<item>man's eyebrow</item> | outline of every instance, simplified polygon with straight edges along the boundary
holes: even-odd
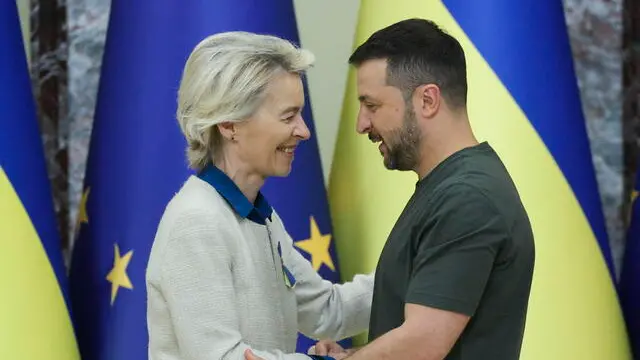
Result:
[[[365,102],[380,103],[375,99],[373,98],[369,95],[360,95],[358,98],[360,102]]]

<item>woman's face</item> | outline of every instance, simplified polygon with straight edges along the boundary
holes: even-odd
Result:
[[[286,176],[290,173],[296,147],[300,141],[307,140],[310,136],[310,132],[301,115],[304,104],[304,94],[302,82],[299,75],[283,71],[273,79],[267,88],[265,100],[255,114],[246,121],[236,124],[236,135],[238,158],[246,167],[248,171],[265,178],[272,176]]]

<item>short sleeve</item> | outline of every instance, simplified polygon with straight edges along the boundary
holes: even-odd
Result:
[[[412,273],[406,296],[406,302],[460,313],[470,316],[474,314],[493,268],[496,257],[501,246],[509,236],[503,220],[489,199],[477,189],[469,185],[458,183],[439,190],[434,196],[422,223],[417,228],[418,237],[415,256],[413,260]]]

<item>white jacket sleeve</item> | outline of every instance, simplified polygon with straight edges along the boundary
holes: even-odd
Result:
[[[298,307],[298,323],[299,331],[312,339],[330,339],[335,341],[361,333],[368,329],[371,307],[374,279],[374,273],[363,275],[356,275],[352,281],[341,284],[334,284],[322,278],[313,268],[310,262],[301,255],[293,246],[293,242],[289,236],[289,253],[285,260],[296,278],[295,291]]]
[[[243,340],[239,331],[239,314],[237,310],[231,268],[231,256],[227,244],[231,236],[225,228],[218,226],[200,213],[184,215],[177,221],[170,237],[170,242],[163,255],[162,276],[161,283],[163,287],[160,292],[165,298],[175,329],[175,334],[150,334],[150,336],[174,336],[182,360],[244,360],[244,351],[249,347]],[[303,354],[286,354],[277,350],[260,351],[252,349],[255,354],[267,360],[308,360],[311,358]],[[162,349],[152,348],[150,350],[151,359],[158,360],[169,359],[164,357]]]

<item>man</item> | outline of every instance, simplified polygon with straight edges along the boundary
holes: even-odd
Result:
[[[519,357],[525,325],[535,254],[533,235],[529,220],[512,180],[500,159],[488,143],[478,143],[472,131],[466,109],[467,86],[465,55],[458,41],[427,20],[409,19],[377,31],[351,55],[349,62],[357,68],[357,86],[361,105],[357,122],[357,132],[368,135],[372,142],[378,143],[386,167],[391,170],[414,171],[419,177],[415,191],[391,232],[382,251],[376,271],[368,344],[359,350],[335,355],[337,344],[321,342],[316,345],[316,353],[325,354],[330,349],[335,358],[379,360],[385,359],[514,360]]]

